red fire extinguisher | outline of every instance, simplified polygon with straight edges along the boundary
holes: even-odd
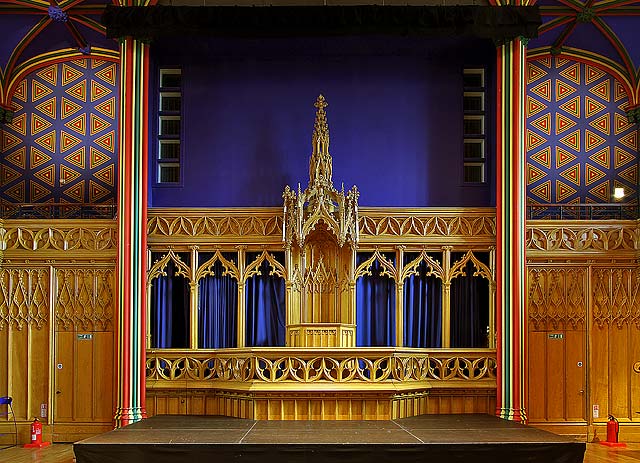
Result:
[[[31,444],[33,445],[42,443],[42,424],[37,417],[36,417],[32,423],[31,426]]]
[[[42,424],[36,416],[31,425],[31,443],[23,445],[26,448],[41,448],[50,445],[50,442],[42,442],[42,431],[43,429]]]
[[[607,423],[607,442],[612,443],[618,443],[619,426],[619,422],[613,415],[609,415]]]

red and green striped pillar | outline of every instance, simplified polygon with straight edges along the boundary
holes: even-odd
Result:
[[[496,414],[502,418],[522,422],[527,421],[526,410],[527,391],[526,376],[526,297],[525,222],[525,207],[526,189],[524,172],[525,168],[525,109],[524,105],[525,91],[525,61],[526,53],[524,39],[518,38],[497,47],[497,137],[497,252],[496,267],[497,291],[496,295],[497,357],[497,391]]]
[[[116,410],[114,421],[116,427],[121,427],[146,417],[145,398],[145,380],[146,244],[148,155],[148,78],[149,70],[148,45],[131,38],[124,38],[121,43],[120,118],[118,202],[119,241],[118,248],[118,292],[117,389]]]

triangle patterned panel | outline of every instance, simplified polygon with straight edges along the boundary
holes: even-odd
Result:
[[[26,168],[26,147],[24,146],[11,153],[4,155],[4,160],[9,161],[13,165],[23,170],[27,169]]]
[[[107,96],[112,92],[106,87],[97,81],[93,80],[91,82],[91,102],[94,102]]]
[[[10,187],[3,191],[5,195],[13,199],[19,203],[26,203],[25,190],[25,180],[22,180],[17,184]]]
[[[102,148],[112,153],[115,153],[115,132],[113,130],[95,139],[93,142]]]
[[[618,176],[625,180],[635,187],[638,183],[638,165],[633,165],[618,173]]]
[[[93,180],[89,180],[89,201],[93,203],[98,201],[110,195],[112,190],[105,188]]]
[[[570,118],[565,116],[562,113],[558,112],[555,114],[556,118],[555,123],[556,131],[556,135],[560,134],[576,126],[577,122]]]
[[[30,152],[30,169],[35,169],[43,165],[52,160],[51,156],[46,154],[34,147],[31,147]],[[54,143],[55,146],[55,140]]]
[[[70,184],[81,177],[81,173],[80,173],[73,169],[63,164],[60,167],[60,183],[65,185]]]
[[[585,166],[585,186],[589,186],[597,182],[606,177],[606,173],[596,167],[591,165],[588,162]]]
[[[20,82],[20,83],[16,88],[13,95],[13,98],[23,102],[27,102],[27,80],[25,79]]]
[[[572,183],[577,186],[581,186],[580,169],[580,164],[574,164],[574,165],[559,173],[559,175]]]
[[[104,183],[112,187],[114,186],[114,164],[111,164],[94,173],[93,176]]]
[[[607,102],[610,102],[611,96],[611,83],[609,79],[605,79],[605,80],[597,84],[590,88],[589,87],[589,92],[597,96],[601,99]]]
[[[611,117],[610,113],[607,113],[589,122],[590,126],[596,129],[606,136],[610,136],[610,123]]]
[[[530,84],[542,78],[547,75],[547,72],[541,68],[537,66],[531,62],[527,62],[527,84]]]
[[[37,182],[30,180],[30,197],[29,202],[35,203],[36,202],[40,202],[44,198],[51,195],[51,191],[43,186]]]
[[[69,121],[65,123],[65,126],[70,129],[81,135],[86,135],[86,113],[83,113]]]
[[[62,97],[61,106],[61,115],[62,119],[66,119],[84,108],[82,106],[69,99]]]
[[[79,79],[84,76],[84,73],[67,64],[68,63],[62,63],[62,86],[65,87]]]
[[[611,162],[611,151],[609,146],[607,146],[597,152],[590,155],[589,159],[605,169],[610,169]]]
[[[638,148],[638,133],[634,130],[619,139],[618,142],[622,144],[633,151],[637,152]]]
[[[102,114],[112,119],[115,119],[116,113],[116,108],[115,97],[113,97],[100,103],[95,106],[95,110],[99,111]]]
[[[560,203],[564,202],[570,197],[576,194],[577,190],[570,186],[559,180],[556,180],[556,197],[555,202]]]
[[[580,145],[581,147],[580,138],[580,130],[578,129],[563,137],[558,140],[558,141],[571,149],[575,151],[580,152]]]
[[[531,126],[535,128],[548,135],[552,134],[551,133],[551,113],[548,113],[530,122]]]
[[[77,202],[85,202],[85,180],[81,180],[81,181],[74,185],[64,190],[62,193]]]
[[[563,70],[559,72],[559,75],[579,86],[581,82],[580,63],[574,63],[573,65],[569,66]]]
[[[551,79],[549,79],[539,84],[534,87],[530,88],[530,91],[539,97],[547,101],[547,102],[551,102]]]
[[[636,156],[633,154],[615,145],[614,150],[614,167],[616,170],[625,165],[631,162],[636,160]]]
[[[31,114],[31,121],[30,128],[32,136],[37,134],[52,127],[52,124],[46,119],[40,116],[35,112]]]
[[[46,101],[35,106],[35,109],[39,111],[46,116],[52,119],[56,119],[57,110],[57,106],[56,102],[58,98],[54,97]]]
[[[577,96],[559,105],[559,109],[560,109],[566,112],[570,115],[576,118],[580,118],[581,111],[580,96]]]
[[[591,84],[596,81],[605,76],[605,73],[601,70],[595,67],[589,65],[585,65],[585,82],[587,85]]]
[[[81,169],[85,169],[86,159],[86,151],[84,145],[80,148],[72,153],[65,156],[64,160],[77,167]]]
[[[589,119],[598,113],[607,109],[607,108],[604,104],[589,96],[585,96],[585,115],[587,119]]]
[[[87,102],[87,83],[86,79],[68,88],[65,91],[66,94],[82,102]]]
[[[15,181],[21,178],[22,174],[14,169],[7,165],[3,164],[0,167],[0,177],[2,185],[6,185]]]
[[[53,87],[57,87],[57,77],[58,73],[57,71],[58,67],[56,63],[52,65],[44,68],[37,72],[36,73],[37,76]]]
[[[60,152],[63,153],[73,148],[82,142],[82,140],[67,132],[62,129],[60,136]]]
[[[90,146],[90,163],[89,168],[92,170],[109,161],[111,161],[111,156],[104,153],[92,146]]]
[[[530,192],[534,195],[546,202],[549,203],[551,202],[551,180],[547,180],[547,181],[537,186],[538,187],[531,188]]]
[[[33,79],[31,85],[31,101],[34,102],[38,101],[54,92],[50,87],[39,81]]]
[[[46,167],[38,171],[33,174],[35,178],[48,185],[54,188],[55,184],[55,173],[56,169],[54,164],[51,164]]]
[[[18,116],[14,117],[11,124],[6,124],[8,128],[25,137],[27,133],[27,118],[26,113],[23,113]]]
[[[601,145],[607,141],[604,138],[586,128],[585,133],[585,149],[587,152],[599,147]]]
[[[5,152],[9,151],[14,148],[23,143],[23,140],[19,138],[10,132],[5,130],[5,131],[0,132],[1,137],[0,140],[0,151]]]
[[[596,197],[599,200],[603,202],[609,202],[611,198],[610,197],[611,192],[610,187],[610,182],[611,181],[607,180],[602,183],[590,189],[589,190],[589,194]]]
[[[529,156],[529,159],[536,162],[541,165],[545,167],[547,170],[551,168],[551,148],[552,147],[548,146],[541,150],[536,153]]]
[[[616,112],[614,115],[614,133],[616,136],[632,127],[628,121],[627,117],[621,114]]]
[[[90,135],[93,136],[98,133],[111,127],[111,123],[108,122],[95,114],[91,113],[90,118]]]
[[[527,117],[530,117],[539,113],[547,109],[547,105],[537,100],[529,95],[527,95],[527,105],[526,109]]]

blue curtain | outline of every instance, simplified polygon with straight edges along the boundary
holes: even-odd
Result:
[[[214,276],[209,275],[199,280],[198,344],[199,348],[229,348],[237,346],[237,323],[238,289],[237,281],[229,275],[221,276],[224,271],[221,261],[216,261],[213,267]]]
[[[269,275],[271,268],[269,263],[265,259],[260,266],[261,275],[255,275],[247,280],[245,285],[246,305],[246,345],[253,347],[270,347],[285,346],[286,319],[285,304],[285,280],[275,275]],[[256,256],[247,254],[247,263],[251,262]]]
[[[408,277],[404,282],[404,345],[408,347],[429,348],[441,347],[442,343],[441,335],[442,329],[442,281],[434,276],[426,276],[427,268],[426,262],[422,262],[418,268],[419,274]]]
[[[377,259],[371,266],[372,276],[366,275],[358,279],[356,285],[356,334],[357,346],[395,346],[395,324],[396,320],[395,313],[395,281],[389,277],[380,275],[381,266]],[[372,255],[368,253],[357,253],[357,265],[359,265]]]
[[[468,261],[465,271],[467,276],[459,276],[451,281],[451,347],[466,348],[479,348],[488,347],[487,329],[489,322],[489,282],[485,278],[473,276],[474,268],[472,263]],[[462,258],[463,254],[452,256],[452,261]]]
[[[175,275],[176,267],[171,260],[167,266],[166,271],[167,275],[159,277],[152,282],[151,291],[151,348],[189,348],[189,314],[190,300],[189,287],[184,277]]]

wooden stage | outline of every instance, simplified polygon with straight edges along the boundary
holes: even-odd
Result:
[[[345,462],[353,463],[376,462],[413,463],[417,461],[442,462],[502,462],[507,463],[524,462],[567,463],[582,462],[586,447],[585,443],[487,415],[426,415],[389,421],[260,421],[214,416],[190,416],[166,415],[152,417],[141,422],[75,443],[74,447],[77,463],[166,463],[202,461],[243,463],[256,462],[318,463]]]

